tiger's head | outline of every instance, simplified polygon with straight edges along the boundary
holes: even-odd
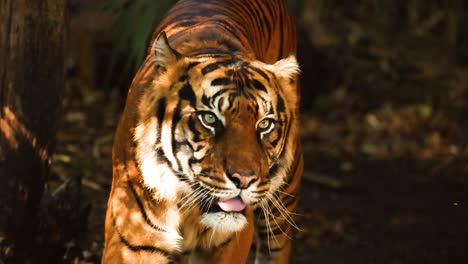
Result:
[[[171,48],[164,33],[155,40],[153,59],[157,69],[152,85],[144,93],[139,104],[139,118],[134,137],[136,144],[136,156],[144,183],[148,188],[157,190],[155,199],[164,199],[177,202],[182,213],[197,207],[201,214],[201,223],[208,227],[226,231],[240,231],[246,224],[244,208],[261,206],[273,197],[274,193],[286,182],[293,162],[294,148],[297,138],[297,112],[298,98],[295,81],[300,69],[293,55],[272,64],[223,53],[184,56]]]

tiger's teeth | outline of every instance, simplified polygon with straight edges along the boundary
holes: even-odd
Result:
[[[239,196],[231,199],[223,201],[217,201],[218,206],[224,211],[227,212],[239,212],[245,209],[246,205]]]

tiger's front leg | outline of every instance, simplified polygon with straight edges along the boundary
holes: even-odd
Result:
[[[127,181],[113,181],[113,189],[109,198],[105,230],[106,234],[106,243],[101,263],[105,264],[166,263],[170,263],[180,251],[179,245],[182,238],[177,233],[176,216],[177,208],[172,208],[169,204],[162,201],[156,202],[152,199],[153,195],[146,189],[140,185]],[[115,175],[123,172],[115,170]]]
[[[256,253],[255,264],[272,263],[289,263],[292,234],[292,228],[297,228],[291,215],[295,208],[298,200],[293,196],[282,195],[282,201],[278,199],[260,208],[255,211],[256,223]]]

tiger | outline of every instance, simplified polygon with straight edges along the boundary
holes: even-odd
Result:
[[[101,263],[237,263],[289,263],[293,230],[298,228],[293,218],[297,204],[303,164],[303,157],[299,137],[299,109],[300,93],[298,83],[300,70],[296,57],[296,33],[293,21],[283,0],[178,0],[155,29],[147,54],[130,87],[124,109],[116,129],[112,151],[113,176],[106,212],[104,249]]]

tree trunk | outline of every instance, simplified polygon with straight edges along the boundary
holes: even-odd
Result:
[[[64,86],[65,26],[66,12],[66,0],[0,0],[0,262],[13,263],[37,263],[38,247],[35,235],[38,229],[38,208],[44,189],[44,183],[48,173],[57,125],[58,117],[61,111],[61,97]]]

